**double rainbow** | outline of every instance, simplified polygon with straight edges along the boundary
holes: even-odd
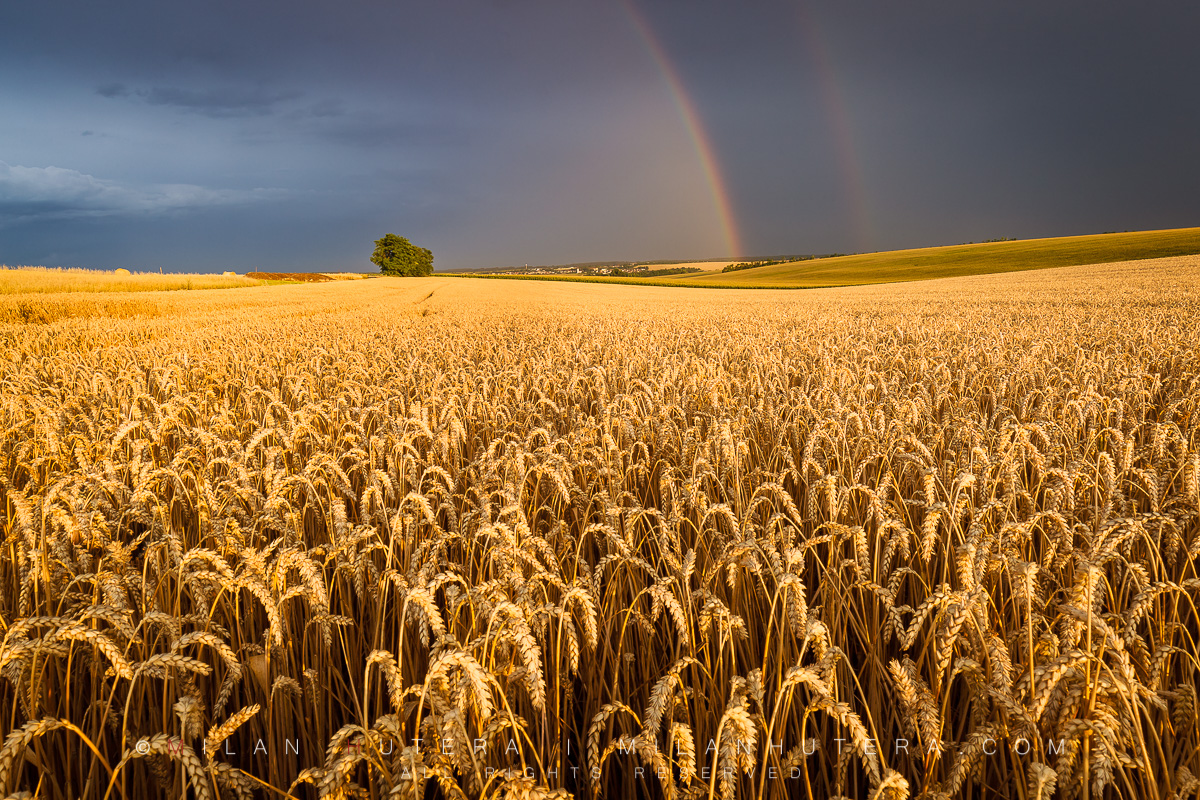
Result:
[[[622,0],[621,5],[667,83],[674,103],[691,141],[708,185],[728,255],[734,258],[745,255],[731,198],[713,145],[694,103],[661,41],[633,0]],[[797,3],[799,28],[819,82],[822,102],[831,130],[835,152],[853,227],[853,235],[859,249],[866,249],[870,240],[870,226],[862,170],[855,151],[850,117],[839,86],[831,57],[821,38],[815,21],[801,2]]]

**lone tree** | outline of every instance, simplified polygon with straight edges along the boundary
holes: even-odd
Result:
[[[375,241],[375,249],[370,261],[380,267],[382,274],[392,276],[424,276],[433,274],[433,256],[431,250],[414,245],[406,238],[390,233]]]

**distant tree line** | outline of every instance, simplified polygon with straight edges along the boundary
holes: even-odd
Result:
[[[645,277],[649,278],[681,274],[686,274],[703,271],[702,269],[694,267],[677,267],[652,270],[634,271],[627,271],[620,269],[614,269],[610,274],[615,277]]]
[[[815,255],[785,256],[772,259],[766,259],[734,263],[728,265],[722,269],[722,273],[726,273],[749,269],[766,266],[835,257],[845,255],[841,253],[831,253],[833,254]]]

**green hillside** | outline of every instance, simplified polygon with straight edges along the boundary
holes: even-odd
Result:
[[[994,273],[1196,254],[1200,253],[1200,228],[1177,229],[996,242],[892,251],[836,257],[766,266],[727,273],[692,274],[654,279],[587,277],[585,281],[651,285],[753,288],[808,288],[893,282]],[[538,277],[534,279],[579,280],[570,276]]]
[[[729,273],[718,273],[706,276],[686,276],[690,285],[802,287],[892,282],[1004,272],[1194,254],[1200,253],[1200,228],[1183,229],[998,242],[882,252],[768,266]]]

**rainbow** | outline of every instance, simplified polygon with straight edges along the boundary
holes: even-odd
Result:
[[[837,160],[850,210],[853,233],[857,249],[863,251],[869,249],[872,237],[869,207],[867,202],[862,169],[854,142],[851,120],[836,73],[833,60],[821,37],[816,20],[808,10],[806,0],[797,0],[800,30],[815,70],[833,141]]]
[[[637,8],[632,0],[622,0],[622,4],[635,28],[661,72],[668,85],[674,102],[698,157],[712,196],[715,211],[719,221],[728,256],[734,258],[744,255],[735,215],[727,188],[716,158],[715,150],[702,123],[693,101],[686,91],[678,73],[669,59],[666,51],[642,13]]]
[[[858,251],[869,249],[872,237],[870,215],[862,169],[855,146],[850,115],[843,97],[832,59],[820,35],[816,19],[808,12],[805,0],[797,0],[796,5],[801,36],[812,62],[834,146],[834,153],[844,186],[843,191],[848,204],[853,237]],[[746,255],[743,250],[730,197],[712,145],[694,104],[664,47],[633,0],[622,0],[621,4],[665,79],[700,162],[711,193],[726,245],[731,257]]]

